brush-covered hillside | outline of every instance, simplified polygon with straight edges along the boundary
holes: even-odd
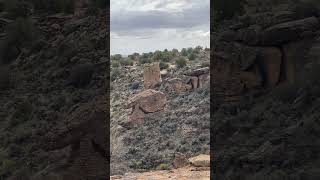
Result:
[[[78,1],[50,1],[32,0],[28,1],[8,0],[2,0],[0,12],[0,94],[0,180],[15,179],[49,179],[49,177],[38,176],[41,171],[47,174],[52,172],[57,175],[53,177],[59,178],[59,173],[53,170],[60,164],[64,164],[68,156],[68,147],[54,151],[48,151],[46,147],[48,143],[46,136],[55,129],[65,126],[63,122],[71,108],[91,101],[96,98],[106,94],[108,89],[107,83],[109,75],[107,68],[109,57],[109,51],[107,46],[108,28],[107,24],[106,3],[95,1],[85,1],[90,4],[83,4],[79,1],[79,6],[74,6]],[[67,169],[64,165],[62,169]]]
[[[320,56],[319,52],[320,24],[320,1],[308,0],[283,0],[279,1],[265,0],[243,0],[233,4],[225,5],[226,1],[215,0],[214,4],[212,42],[213,40],[212,54],[213,58],[211,62],[213,66],[213,110],[211,134],[213,138],[212,151],[215,155],[213,159],[215,178],[220,180],[241,179],[251,180],[262,179],[268,180],[285,179],[299,180],[306,179],[320,179],[320,157],[319,150],[320,144],[319,98],[320,93],[319,84]]]
[[[183,79],[185,75],[197,69],[209,69],[209,57],[210,51],[199,46],[195,48],[182,49],[181,52],[175,49],[170,51],[166,50],[140,54],[136,53],[127,57],[122,57],[118,54],[111,57],[112,70],[111,75],[111,174],[123,174],[129,172],[137,172],[158,169],[161,167],[174,168],[174,160],[177,154],[192,156],[200,154],[209,154],[210,106],[210,90],[208,85],[201,88],[190,89],[185,91],[173,90],[169,88],[171,79]],[[129,114],[131,110],[127,106],[132,97],[146,90],[144,83],[144,67],[156,62],[158,62],[160,67],[161,81],[156,84],[153,89],[159,93],[163,93],[166,99],[164,108],[156,112],[144,114],[144,118],[143,122],[135,121],[135,118],[130,119]]]

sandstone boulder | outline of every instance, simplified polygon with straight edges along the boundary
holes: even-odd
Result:
[[[196,167],[210,167],[210,155],[206,155],[203,154],[199,155],[195,157],[189,158],[188,160],[190,164]]]
[[[190,80],[192,87],[192,89],[195,89],[199,87],[200,85],[199,80],[200,82],[200,76],[199,78],[197,77],[193,77],[195,76],[191,77],[190,76]]]
[[[165,77],[168,76],[168,71],[165,69],[160,72],[161,76],[161,77]]]
[[[187,166],[189,164],[188,157],[187,155],[179,153],[176,153],[175,156],[173,164],[175,168],[179,168]]]
[[[183,92],[187,91],[191,89],[192,89],[192,85],[187,83],[187,82],[183,80],[180,78],[172,78],[167,81],[169,85],[169,89],[170,91]]]
[[[127,108],[132,108],[132,111],[130,112],[129,119],[132,121],[139,121],[143,120],[145,114],[152,113],[163,110],[166,104],[166,98],[165,94],[159,91],[148,89],[136,95],[129,100]]]
[[[204,74],[208,74],[209,72],[209,67],[205,67],[203,68],[197,69],[190,72],[186,73],[187,76],[199,76]]]
[[[199,79],[198,84],[198,88],[209,87],[210,85],[210,74],[203,74],[201,75],[200,75],[198,79]]]
[[[274,26],[267,28],[263,33],[262,44],[267,45],[279,45],[298,39],[303,32],[308,31],[315,31],[319,26],[319,22],[317,18],[313,17],[309,17],[309,18],[278,24]]]
[[[205,67],[203,68],[197,69],[190,72],[186,73],[186,78],[185,83],[189,85],[191,85],[191,89],[201,88],[204,87],[208,87],[210,83],[210,78],[209,67]]]
[[[160,68],[159,63],[154,63],[152,64],[146,64],[144,67],[143,75],[144,81],[144,87],[147,89],[154,88],[155,85],[162,81],[161,78]]]

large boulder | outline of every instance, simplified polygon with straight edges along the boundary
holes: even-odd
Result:
[[[129,119],[132,121],[139,121],[143,120],[145,114],[157,112],[163,110],[166,104],[166,97],[164,93],[152,89],[148,89],[136,95],[130,99],[128,103],[127,108],[131,108],[133,110],[130,112]]]
[[[209,71],[210,71],[209,67],[203,67],[205,68],[196,69],[190,72],[186,73],[187,76],[189,76],[189,79],[187,83],[191,85],[192,87],[192,89],[207,87],[209,87],[210,81],[210,75]]]
[[[152,64],[148,64],[144,65],[143,77],[144,79],[144,87],[147,89],[154,88],[155,85],[162,81],[161,78],[160,68],[159,63],[154,63]]]
[[[179,153],[175,153],[175,155],[174,159],[173,164],[175,168],[179,168],[187,166],[189,163],[188,159],[188,155]]]
[[[209,72],[209,67],[203,67],[205,68],[196,69],[190,72],[186,73],[187,76],[199,76],[204,74],[208,74]]]
[[[172,91],[180,92],[184,92],[189,90],[192,89],[192,85],[187,82],[184,80],[180,78],[171,78],[173,79],[169,79],[167,82],[169,86],[169,90]]]
[[[195,157],[193,157],[188,160],[190,163],[192,165],[196,167],[210,167],[210,155],[206,155],[202,154],[200,155],[199,155]]]
[[[313,17],[309,17],[301,20],[292,21],[275,25],[264,30],[262,40],[262,44],[265,45],[279,45],[292,41],[296,40],[301,37],[301,34],[305,32],[311,32],[316,31],[319,27],[319,21],[317,18]]]

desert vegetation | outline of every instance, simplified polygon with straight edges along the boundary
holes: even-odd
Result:
[[[184,48],[180,51],[176,49],[168,50],[166,49],[162,51],[156,50],[158,51],[153,52],[138,54],[140,53],[135,53],[131,54],[126,57],[121,57],[123,56],[119,54],[111,55],[112,66],[114,67],[125,66],[136,64],[142,66],[147,63],[159,62],[160,63],[160,67],[161,69],[165,69],[169,68],[169,65],[175,65],[179,67],[183,67],[185,66],[187,62],[194,61],[199,62],[203,61],[204,57],[204,56],[208,55],[210,49],[206,49],[200,46],[198,46],[194,48]]]
[[[49,132],[62,126],[66,114],[72,106],[87,102],[92,98],[106,93],[108,88],[106,82],[108,75],[105,70],[108,50],[105,46],[107,31],[105,14],[99,12],[106,10],[105,1],[94,0],[80,8],[86,12],[93,8],[96,12],[81,17],[75,14],[79,10],[74,1],[70,0],[65,1],[55,0],[44,1],[40,0],[1,0],[0,5],[0,16],[1,20],[0,35],[0,101],[2,105],[0,111],[0,179],[48,179],[48,177],[41,177],[47,167],[53,173],[59,174],[56,162],[65,161],[68,154],[66,150],[60,150],[57,157],[46,149],[47,136]],[[84,33],[87,28],[86,38],[74,38]],[[101,62],[102,66],[94,65]],[[100,80],[97,76],[104,77]],[[53,16],[53,20],[49,18]]]
[[[213,27],[215,32],[211,37],[214,45],[212,52],[213,75],[216,77],[213,82],[214,87],[212,93],[214,100],[212,107],[213,112],[211,133],[213,144],[211,151],[215,153],[214,162],[217,179],[236,179],[240,178],[249,179],[305,179],[319,177],[319,158],[308,156],[305,152],[315,152],[319,145],[315,140],[319,137],[319,123],[317,119],[319,114],[316,110],[319,106],[318,74],[319,70],[319,43],[320,22],[319,15],[319,2],[311,0],[291,0],[271,1],[249,0],[226,4],[217,0],[214,15]],[[279,65],[273,67],[269,66],[271,62]]]

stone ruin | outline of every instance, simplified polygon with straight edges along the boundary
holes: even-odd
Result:
[[[144,118],[146,114],[151,113],[157,112],[163,110],[166,104],[166,97],[164,93],[152,89],[148,89],[136,95],[130,99],[128,103],[127,108],[131,108],[131,112],[129,113],[129,117],[130,121],[139,122],[143,122]]]
[[[143,77],[144,81],[144,85],[145,89],[151,89],[155,87],[155,85],[161,82],[162,82],[161,76],[159,63],[151,63],[153,64],[148,64],[144,65]]]
[[[303,59],[307,59],[309,50],[320,26],[319,20],[315,17],[308,17],[302,18],[291,12],[285,11],[279,12],[249,15],[247,15],[241,18],[239,23],[211,36],[214,45],[211,51],[213,68],[213,92],[216,100],[221,104],[237,103],[246,95],[263,92],[265,90],[272,89],[281,84],[295,82],[297,76],[303,68],[309,62]]]
[[[169,79],[167,80],[169,87],[169,91],[184,92],[186,91],[210,86],[210,76],[209,69],[210,68],[207,67],[203,68],[197,69],[187,73],[181,78],[175,78]]]
[[[157,112],[163,110],[166,104],[166,95],[162,92],[151,89],[157,84],[162,82],[161,78],[161,74],[160,70],[159,63],[155,63],[151,64],[144,65],[144,70],[143,74],[145,90],[137,94],[133,97],[129,99],[129,101],[127,105],[127,109],[130,109],[129,116],[129,122],[136,122],[140,123],[144,121],[144,118],[146,114]],[[207,66],[206,68],[202,68],[191,71],[187,73],[181,78],[173,78],[166,81],[168,84],[171,91],[182,92],[199,88],[209,87],[210,83],[210,78],[209,69]]]

